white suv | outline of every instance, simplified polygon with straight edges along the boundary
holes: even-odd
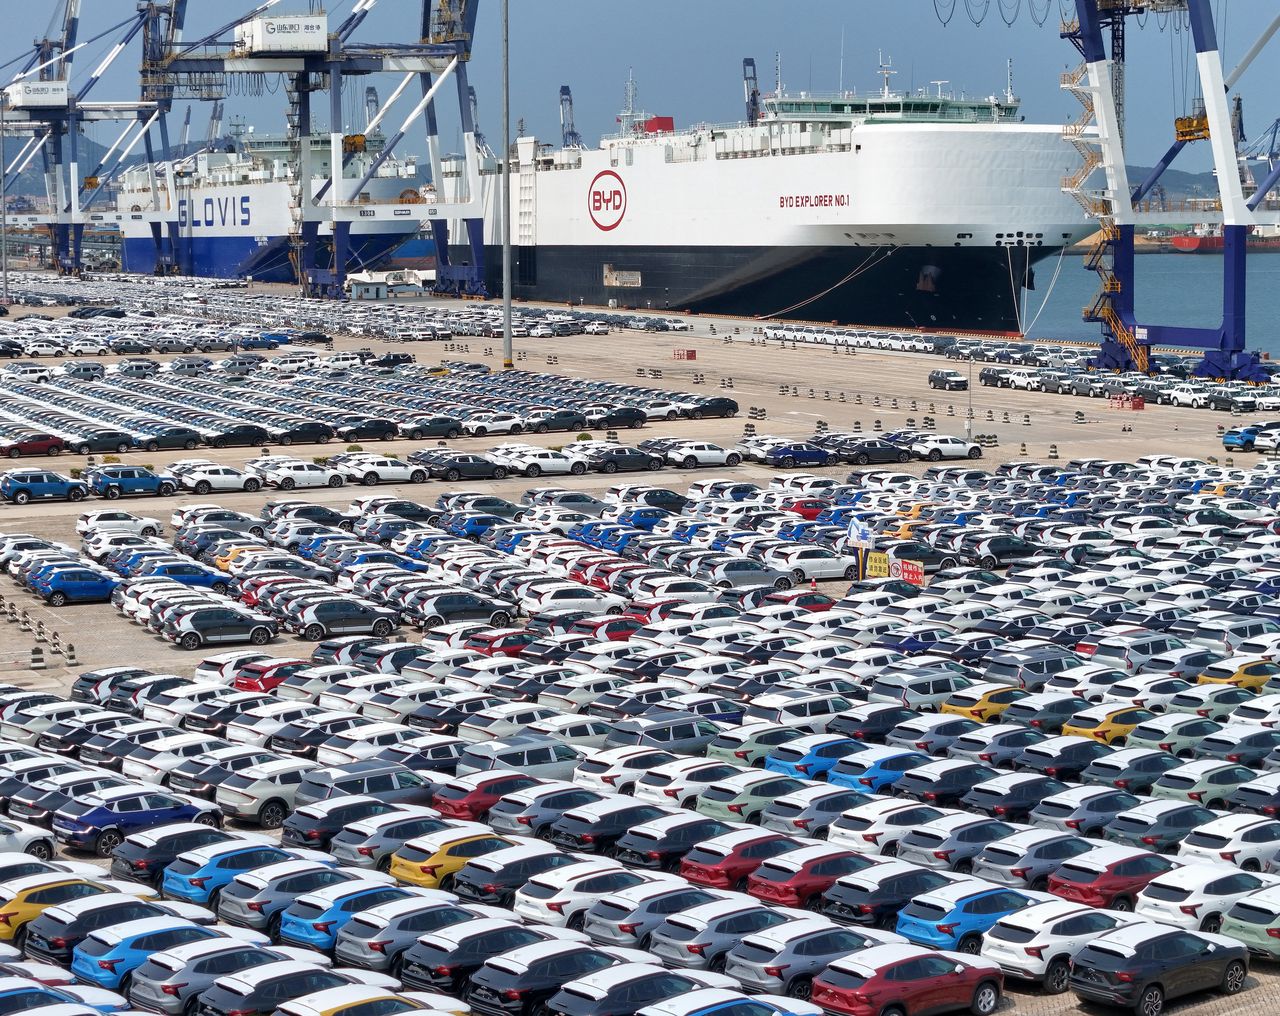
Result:
[[[982,457],[982,451],[979,445],[956,437],[945,435],[929,435],[919,437],[911,446],[912,455],[935,462],[944,459],[957,459],[961,458],[978,459]]]
[[[666,460],[675,465],[691,468],[702,466],[738,466],[742,460],[741,454],[709,442],[695,441],[687,441],[674,446],[666,451]]]

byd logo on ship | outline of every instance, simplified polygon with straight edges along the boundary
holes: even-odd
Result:
[[[618,174],[610,169],[596,174],[589,187],[588,194],[588,210],[594,224],[602,231],[614,230],[621,222],[625,214],[627,203],[627,194],[624,182]]]

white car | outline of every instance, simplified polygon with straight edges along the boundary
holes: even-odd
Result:
[[[944,459],[978,459],[982,457],[982,448],[977,444],[957,437],[945,435],[926,435],[918,438],[911,444],[910,451],[914,456],[931,461],[938,461]]]
[[[675,876],[629,870],[612,860],[600,858],[567,865],[534,876],[513,896],[513,910],[516,917],[531,923],[563,928],[579,922],[594,903],[603,897],[630,887],[646,884],[684,884],[682,880],[677,882]]]
[[[1191,830],[1179,844],[1178,858],[1189,864],[1195,863],[1230,865],[1252,871],[1262,870],[1280,847],[1280,822],[1271,816],[1240,813],[1224,815]]]
[[[587,459],[544,448],[518,448],[500,452],[495,449],[492,454],[510,465],[511,470],[532,478],[544,475],[583,475],[588,467]]]
[[[666,450],[666,460],[674,465],[692,468],[703,466],[737,466],[742,462],[742,456],[737,451],[726,449],[713,443],[702,441],[685,441]]]
[[[1108,703],[1128,704],[1158,712],[1164,712],[1175,696],[1194,687],[1190,682],[1169,676],[1148,674],[1135,676],[1111,685],[1102,695],[1101,702]]]
[[[590,610],[594,613],[620,613],[626,602],[624,598],[571,582],[532,590],[521,598],[521,612],[530,615],[556,609],[573,608]]]
[[[520,434],[524,428],[524,422],[523,418],[512,413],[504,412],[488,412],[473,415],[463,422],[463,429],[468,435],[481,437],[495,433]]]
[[[1007,974],[1042,984],[1047,994],[1061,994],[1069,988],[1071,960],[1099,935],[1139,921],[1131,914],[1093,908],[1063,900],[1035,903],[1002,918],[983,937],[980,955],[999,964]]]
[[[823,548],[798,546],[781,549],[764,555],[763,562],[770,567],[791,573],[797,581],[836,579],[854,580],[858,577],[857,557],[837,553]]]
[[[743,770],[728,763],[706,758],[682,758],[656,766],[643,775],[636,785],[634,795],[637,799],[664,806],[692,807],[700,794],[714,782],[732,777]]]
[[[847,810],[829,826],[827,839],[831,843],[863,854],[894,855],[901,837],[907,832],[942,815],[938,809],[910,800],[891,798],[882,798]]]
[[[604,322],[595,321],[587,323],[584,327],[584,334],[591,335],[606,335],[610,334],[609,326]]]
[[[668,753],[650,747],[633,745],[601,751],[592,755],[578,764],[573,775],[573,782],[598,793],[609,795],[633,793],[637,789],[639,779],[645,771],[672,760]]]
[[[356,458],[342,464],[342,469],[348,479],[370,486],[382,483],[424,483],[429,475],[424,467],[409,464],[400,460],[384,456],[368,455]]]
[[[48,356],[61,357],[66,355],[66,348],[61,342],[48,338],[33,338],[24,342],[24,354],[30,356]]]
[[[1139,918],[1186,929],[1215,933],[1220,929],[1223,917],[1241,897],[1280,884],[1280,877],[1261,873],[1247,872],[1223,863],[1212,864],[1192,863],[1158,875],[1138,895],[1133,913]]]
[[[83,513],[77,520],[76,532],[82,536],[94,532],[126,533],[138,536],[153,537],[161,535],[164,530],[163,524],[154,518],[137,516],[129,512],[116,510],[100,510]]]
[[[89,337],[80,337],[70,341],[66,347],[67,352],[76,355],[108,355],[111,351],[107,345],[100,340]]]
[[[343,486],[345,478],[339,471],[312,463],[293,460],[280,463],[274,463],[267,467],[261,474],[268,485],[284,490],[306,487],[328,487],[335,488]]]
[[[199,495],[204,495],[214,491],[237,491],[256,492],[262,488],[262,480],[233,467],[215,464],[207,466],[196,467],[182,475],[180,481],[181,486]]]

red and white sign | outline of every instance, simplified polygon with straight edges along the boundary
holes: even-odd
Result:
[[[627,206],[627,191],[622,178],[613,170],[604,170],[596,175],[589,186],[587,198],[589,214],[596,227],[603,231],[612,231],[622,222]]]
[[[890,561],[890,578],[899,579],[918,586],[922,586],[926,583],[923,562],[895,559]]]

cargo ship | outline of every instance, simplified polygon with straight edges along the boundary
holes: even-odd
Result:
[[[1175,252],[1187,254],[1222,254],[1224,247],[1220,226],[1198,228],[1188,233],[1174,235],[1171,239],[1172,248]],[[1248,252],[1280,252],[1280,228],[1273,226],[1251,228],[1247,241]]]
[[[248,128],[237,130],[216,145],[174,163],[173,186],[179,234],[175,255],[182,274],[222,278],[251,278],[261,281],[292,282],[297,278],[289,239],[296,228],[293,213],[301,184],[297,170],[300,142],[281,135],[260,135]],[[356,222],[352,224],[347,271],[363,271],[378,263],[413,235],[420,223],[414,219]],[[170,208],[164,166],[157,165],[155,184],[146,165],[122,172],[114,188],[117,208],[141,212]],[[415,202],[426,201],[419,180],[416,160],[392,158],[385,161],[361,194],[361,200]],[[121,255],[124,271],[152,273],[156,265],[156,245],[147,222],[124,222]],[[329,179],[330,136],[313,134],[309,140],[309,188],[314,196]],[[372,160],[380,152],[384,139],[375,134],[366,139],[366,150],[352,159],[344,171],[347,199]],[[320,237],[331,235],[331,225],[321,223]]]
[[[741,123],[676,129],[671,120],[642,113],[629,98],[618,118],[619,130],[592,148],[547,146],[532,136],[517,139],[511,170],[513,297],[554,302],[895,327],[1005,333],[1022,331],[1023,292],[1035,288],[1035,267],[1095,229],[1060,184],[1074,157],[1058,125],[1027,123],[1012,92],[980,99],[890,90],[887,85],[868,94],[787,92],[758,97],[758,114]],[[494,158],[483,167],[488,291],[501,292],[500,165]],[[455,197],[462,185],[462,164],[455,160],[444,165],[442,191]],[[466,260],[466,248],[450,248],[454,261]],[[452,222],[450,237],[466,236],[459,222]]]

